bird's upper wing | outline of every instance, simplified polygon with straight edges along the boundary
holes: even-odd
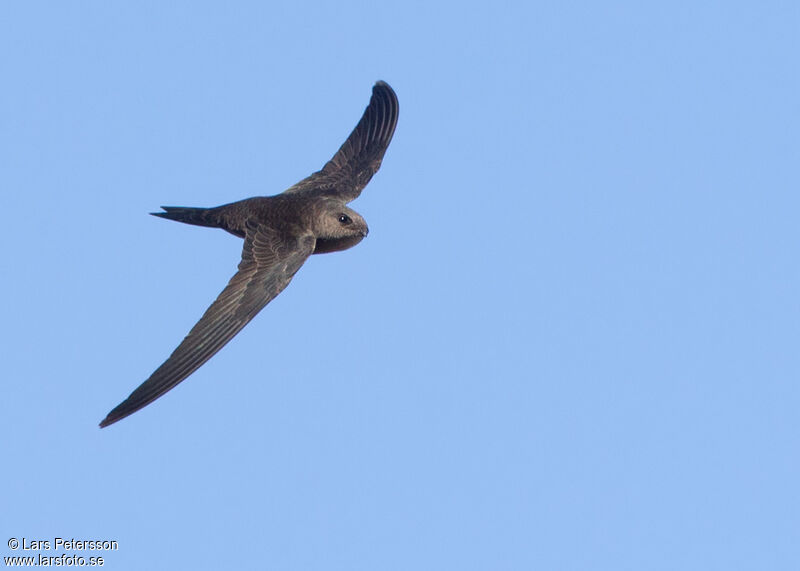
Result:
[[[331,196],[349,202],[357,198],[363,189],[380,167],[382,159],[395,131],[399,110],[398,100],[392,88],[386,82],[378,81],[373,88],[370,102],[359,122],[348,138],[333,157],[323,168],[288,189],[286,193],[310,193],[322,196]]]
[[[241,262],[236,273],[222,292],[167,360],[123,402],[111,411],[99,426],[105,427],[135,412],[153,401],[177,385],[208,360],[243,328],[260,310],[283,290],[314,249],[315,239],[311,234],[298,237],[285,237],[268,228],[252,224],[247,226]]]

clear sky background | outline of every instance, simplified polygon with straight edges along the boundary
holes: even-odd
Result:
[[[800,568],[800,197],[799,10],[797,2],[399,2],[94,2],[4,2],[0,8],[0,190],[2,194],[2,348],[0,554],[11,555],[7,539],[117,539],[119,551],[103,553],[109,569],[430,570],[795,570]],[[389,81],[400,98],[400,122],[381,169],[353,207],[369,221],[371,235],[351,251],[312,257],[285,291],[208,364],[159,401],[106,430],[96,424],[166,358],[236,270],[242,242],[220,230],[192,227],[147,216],[161,205],[210,206],[280,191],[323,166],[355,126],[378,79]]]

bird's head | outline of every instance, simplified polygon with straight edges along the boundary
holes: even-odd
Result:
[[[337,251],[347,249],[355,245],[367,236],[369,230],[365,220],[362,216],[339,201],[328,200],[324,202],[317,212],[312,225],[317,241],[317,245],[314,253],[319,253]]]

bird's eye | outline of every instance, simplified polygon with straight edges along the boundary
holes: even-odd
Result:
[[[339,222],[343,224],[350,224],[352,221],[350,217],[345,214],[341,214],[338,219]]]

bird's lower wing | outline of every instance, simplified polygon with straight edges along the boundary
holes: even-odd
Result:
[[[167,360],[124,401],[111,411],[101,423],[100,427],[108,426],[144,407],[180,383],[209,359],[239,332],[260,310],[283,290],[314,249],[314,236],[285,237],[268,228],[248,225],[239,269],[222,292]]]

